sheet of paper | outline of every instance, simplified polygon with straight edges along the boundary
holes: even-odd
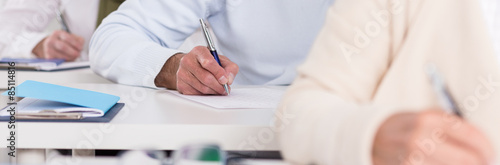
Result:
[[[232,88],[231,92],[229,96],[221,96],[209,95],[201,96],[183,95],[176,91],[169,91],[172,93],[180,97],[184,98],[203,104],[216,108],[223,109],[260,109],[277,108],[286,88],[278,89],[266,87],[261,87],[257,88],[251,87],[253,88]]]

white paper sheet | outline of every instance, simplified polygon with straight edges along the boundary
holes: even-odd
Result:
[[[184,98],[203,104],[216,108],[223,109],[260,109],[277,108],[286,88],[275,88],[263,87],[241,88],[235,87],[237,88],[232,88],[229,96],[223,96],[207,95],[203,96],[183,95],[176,91],[171,90],[170,92],[180,97]]]

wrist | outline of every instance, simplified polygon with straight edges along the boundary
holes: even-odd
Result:
[[[177,88],[177,78],[176,74],[179,67],[180,61],[185,54],[183,53],[177,53],[173,55],[165,62],[165,63],[160,71],[155,78],[154,82],[157,87],[164,87],[168,89],[171,89],[176,90]]]

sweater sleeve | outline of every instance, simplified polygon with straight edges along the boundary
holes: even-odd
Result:
[[[325,24],[318,36],[310,52],[307,60],[298,69],[298,76],[286,93],[278,110],[282,114],[292,116],[290,121],[281,121],[275,124],[281,128],[280,137],[283,156],[289,161],[299,164],[371,164],[371,155],[372,143],[379,126],[390,116],[397,112],[401,108],[371,104],[378,87],[387,71],[398,46],[392,43],[400,40],[405,27],[396,25],[394,19],[406,19],[406,14],[398,8],[405,8],[404,3],[396,4],[378,0],[338,0],[328,11]]]
[[[205,18],[221,9],[222,5],[211,0],[179,1],[164,1],[154,0],[150,1],[132,0],[127,0],[120,6],[118,10],[110,14],[97,29],[92,38],[90,44],[90,52],[89,56],[92,70],[102,76],[115,82],[123,84],[151,87],[155,88],[154,79],[161,69],[163,65],[170,56],[180,52],[177,48],[199,27],[199,18]]]
[[[438,66],[449,88],[451,94],[462,108],[466,120],[484,131],[498,151],[499,146],[498,119],[498,93],[492,94],[471,106],[467,101],[482,97],[478,92],[483,86],[479,80],[486,83],[485,77],[498,77],[498,65],[494,56],[492,43],[480,11],[479,1],[473,0],[456,1],[452,0],[418,0],[338,0],[330,9],[327,15],[326,22],[313,47],[306,62],[298,69],[299,75],[287,92],[277,114],[285,114],[291,120],[283,120],[275,124],[281,127],[280,137],[283,156],[290,161],[301,164],[372,164],[372,148],[374,138],[379,126],[390,116],[403,110],[417,111],[438,105],[436,96],[422,67],[431,62]]]

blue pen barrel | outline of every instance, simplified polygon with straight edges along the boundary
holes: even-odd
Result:
[[[218,53],[214,50],[215,51],[210,51],[215,60],[217,61],[220,66],[222,66],[222,65],[219,58]]]

